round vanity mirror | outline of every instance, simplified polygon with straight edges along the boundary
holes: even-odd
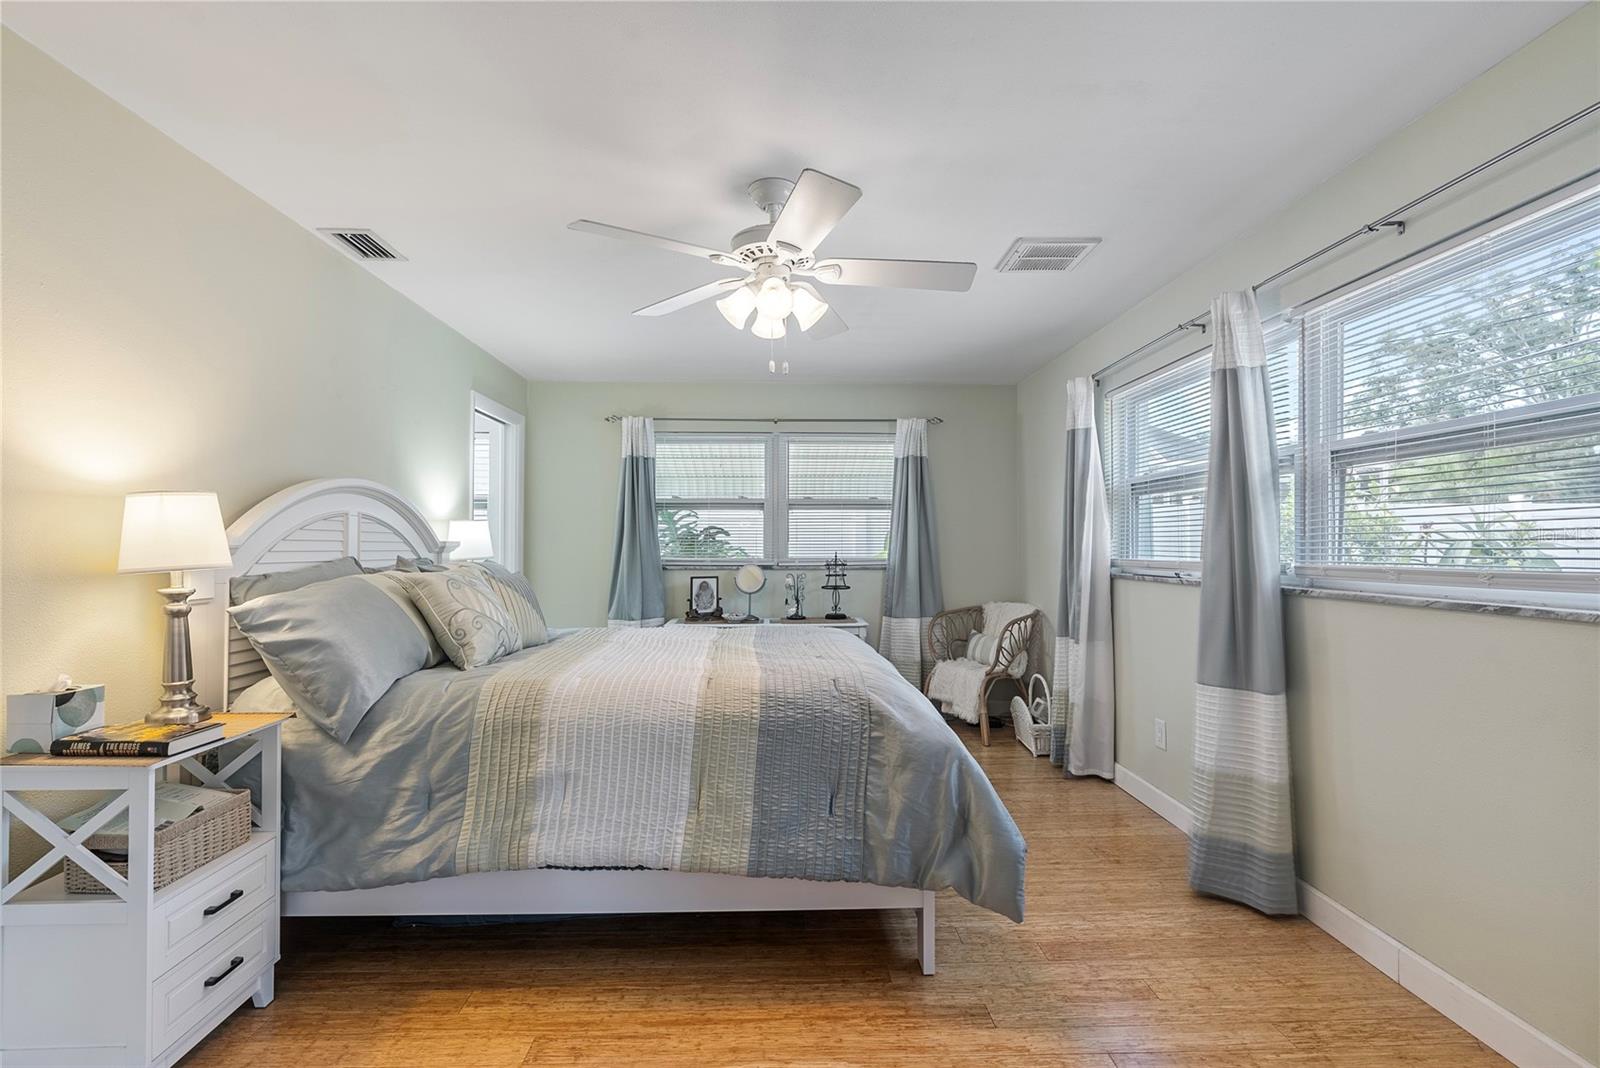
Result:
[[[734,578],[734,584],[737,590],[747,595],[747,609],[743,619],[753,620],[753,595],[764,588],[766,580],[765,571],[755,564],[747,564],[738,570]]]

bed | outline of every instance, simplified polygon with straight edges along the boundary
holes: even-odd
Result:
[[[392,685],[344,744],[302,716],[284,730],[283,915],[516,915],[818,909],[910,909],[916,911],[920,968],[934,972],[934,892],[946,888],[1016,921],[1022,919],[1025,843],[975,760],[923,697],[859,639],[820,628],[592,628],[555,632],[552,641],[464,671],[447,664],[411,673]],[[260,502],[228,529],[235,567],[194,611],[197,681],[202,700],[221,708],[269,674],[226,612],[229,581],[350,556],[370,568],[390,567],[397,556],[443,557],[447,551],[421,513],[400,495],[374,482],[342,479],[301,483]]]

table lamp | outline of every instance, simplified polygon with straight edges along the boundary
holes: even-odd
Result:
[[[118,566],[119,573],[171,572],[171,586],[158,590],[166,601],[164,608],[167,620],[162,686],[163,694],[156,709],[146,714],[146,722],[158,724],[192,724],[210,718],[210,709],[199,702],[195,691],[189,624],[191,588],[182,585],[185,571],[231,568],[232,560],[216,494],[204,492],[154,492],[129,494],[125,499]]]
[[[446,540],[458,543],[450,555],[452,560],[471,560],[492,558],[494,554],[489,522],[485,520],[450,520],[447,525]]]

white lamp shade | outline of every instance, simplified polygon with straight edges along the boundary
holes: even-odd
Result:
[[[782,279],[773,277],[763,282],[755,297],[755,307],[759,316],[769,319],[782,320],[789,315],[793,307],[793,296],[788,286]]]
[[[793,287],[793,307],[792,312],[802,331],[808,331],[828,310],[829,306],[811,286],[801,283]]]
[[[458,544],[451,554],[451,559],[460,560],[485,559],[494,556],[490,526],[487,520],[449,520],[447,527],[447,540]]]
[[[755,293],[750,285],[746,284],[739,287],[728,295],[718,300],[715,304],[724,317],[735,329],[742,330],[756,306]]]
[[[758,314],[751,331],[756,337],[768,340],[775,340],[783,338],[786,334],[786,327],[783,319],[771,318]]]
[[[232,566],[231,554],[216,494],[207,492],[156,492],[129,494],[125,499],[118,565],[118,572],[127,573],[222,569]]]

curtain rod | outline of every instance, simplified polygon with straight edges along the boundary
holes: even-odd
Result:
[[[1408,202],[1254,284],[1251,288],[1256,291],[1276,282],[1361,237],[1390,229],[1397,235],[1405,234],[1406,224],[1403,215],[1475,176],[1556,134],[1600,110],[1600,100],[1587,106]],[[1097,380],[1193,328],[1206,332],[1210,315],[1208,311],[1180,323],[1097,371],[1092,377]]]
[[[843,417],[833,418],[819,417],[785,418],[723,416],[715,417],[659,417],[650,417],[658,422],[720,422],[769,423],[775,425],[781,423],[891,423],[896,421],[894,417],[873,418],[859,417]],[[604,418],[607,423],[616,423],[625,417],[620,414],[610,414]],[[930,416],[925,419],[931,426],[943,423],[942,417]]]

